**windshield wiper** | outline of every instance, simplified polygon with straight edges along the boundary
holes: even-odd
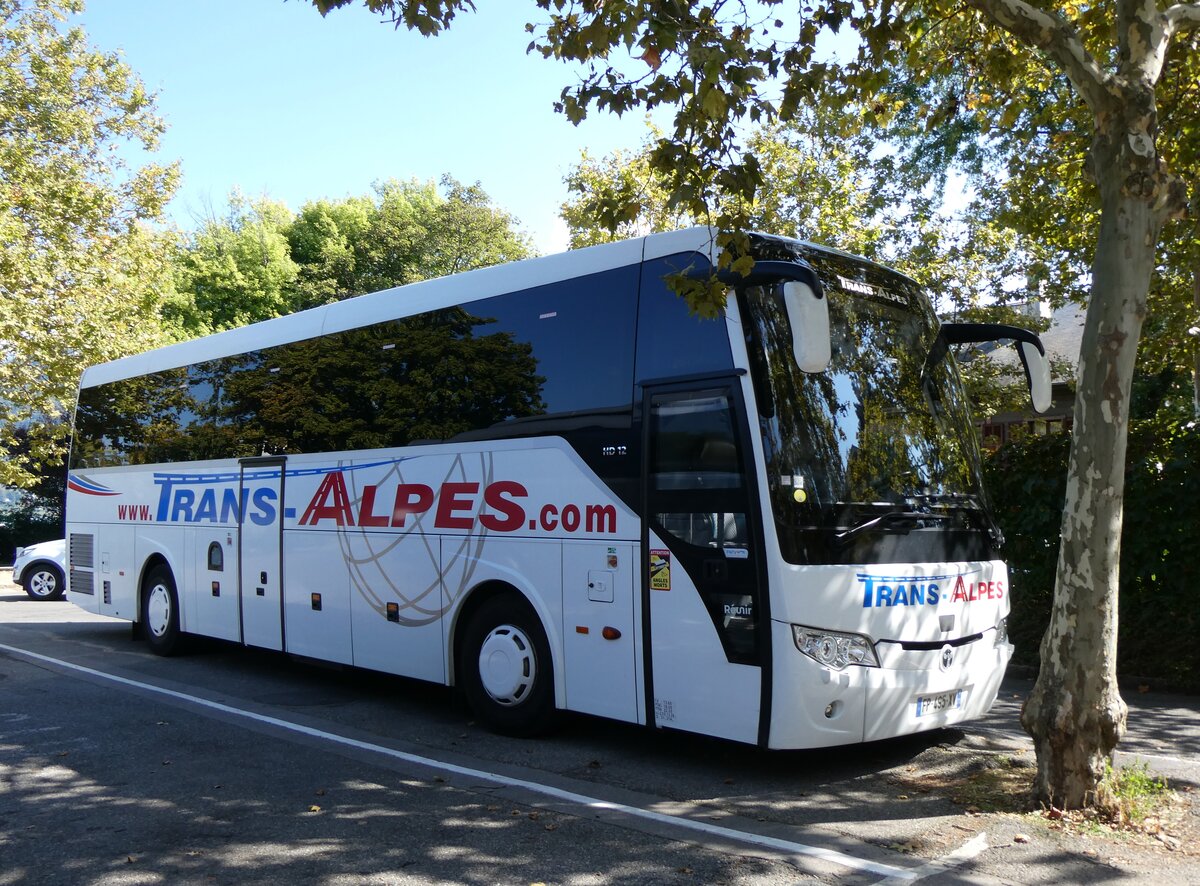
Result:
[[[989,509],[985,507],[980,496],[972,493],[927,493],[917,496],[921,502],[937,507],[950,508],[974,515],[981,521],[996,547],[1002,547],[1004,543],[1004,535],[994,516]]]
[[[841,532],[834,535],[834,543],[839,546],[846,546],[857,536],[864,533],[874,531],[881,531],[895,524],[907,524],[909,530],[924,521],[944,521],[954,519],[953,515],[914,511],[894,510],[865,520]]]

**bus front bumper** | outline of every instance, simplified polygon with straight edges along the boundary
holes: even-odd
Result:
[[[775,666],[769,747],[776,749],[814,748],[878,740],[949,726],[982,717],[993,705],[1014,647],[1006,642],[996,642],[995,631],[987,630],[979,640],[952,649],[904,650],[897,644],[877,643],[881,667],[851,666],[839,671],[828,668],[796,650],[789,624],[774,621]]]

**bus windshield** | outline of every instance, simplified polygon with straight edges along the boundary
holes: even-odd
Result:
[[[980,456],[961,381],[952,356],[935,362],[927,359],[938,333],[938,320],[926,297],[905,281],[880,285],[860,284],[835,276],[844,286],[829,286],[832,359],[827,371],[805,375],[795,363],[781,285],[748,287],[743,294],[767,466],[767,483],[778,527],[836,530],[841,540],[868,525],[904,533],[916,528],[990,528],[982,497]],[[811,562],[811,558],[788,555],[795,562]]]

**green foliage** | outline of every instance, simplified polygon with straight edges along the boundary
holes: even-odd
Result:
[[[230,197],[227,217],[223,219],[209,218],[191,237],[176,259],[176,289],[181,298],[163,311],[170,320],[176,321],[191,335],[204,334],[271,318],[293,310],[292,291],[299,269],[290,256],[287,231],[292,221],[291,213],[283,204],[264,199],[249,201],[236,191]]]
[[[13,551],[17,547],[63,537],[64,531],[63,520],[66,470],[63,458],[45,466],[30,487],[21,490],[11,503],[0,505],[0,562],[10,562]],[[24,429],[18,429],[13,435],[13,451],[18,454],[27,453],[31,435]]]
[[[23,486],[33,484],[38,467],[56,462],[65,448],[66,427],[61,420],[72,402],[81,367],[159,344],[168,337],[159,320],[159,307],[172,290],[166,264],[167,241],[149,231],[144,223],[158,218],[175,188],[178,169],[149,164],[133,169],[118,148],[129,143],[153,149],[162,130],[151,96],[119,57],[91,49],[81,28],[65,28],[66,17],[82,8],[79,0],[0,0],[0,347],[6,352],[0,370],[0,484]]]
[[[236,192],[231,196],[225,218],[212,218],[186,240],[175,256],[177,297],[163,309],[167,319],[193,336],[231,328],[374,291],[528,257],[533,252],[526,238],[515,231],[515,219],[493,205],[480,185],[465,185],[446,175],[439,186],[431,182],[390,180],[376,185],[372,195],[307,203],[295,216],[282,204],[264,199],[249,201]]]
[[[1194,555],[1200,516],[1200,426],[1159,419],[1134,423],[1130,428],[1123,529],[1121,540],[1119,674],[1159,679],[1172,686],[1200,690],[1200,647],[1194,641],[1200,626],[1195,604],[1195,590],[1200,584],[1200,563]],[[1036,665],[1040,642],[1048,622],[1054,586],[1062,508],[1065,500],[1069,438],[1064,435],[1028,438],[1003,446],[984,463],[989,495],[1006,538],[1005,557],[1009,564],[1013,595],[1009,631],[1016,648],[1015,662]]]
[[[1145,760],[1135,764],[1116,768],[1107,762],[1100,789],[1107,798],[1110,815],[1120,824],[1139,824],[1158,810],[1161,805],[1170,798],[1172,794],[1165,779],[1151,774]]]

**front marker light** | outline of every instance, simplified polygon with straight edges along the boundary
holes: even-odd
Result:
[[[797,649],[822,665],[840,671],[851,665],[857,665],[867,667],[880,667],[873,646],[869,640],[862,635],[838,632],[798,625],[792,625],[792,631]]]

